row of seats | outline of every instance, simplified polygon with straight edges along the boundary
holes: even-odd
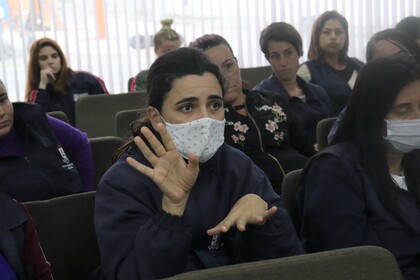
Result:
[[[380,247],[364,246],[303,255],[227,266],[184,273],[174,276],[168,279],[188,280],[193,279],[242,279],[246,278],[257,279],[318,280],[338,280],[347,279],[370,280],[395,280],[402,279],[396,260],[390,252]],[[65,196],[43,201],[34,201],[25,203],[34,220],[46,258],[50,262],[53,275],[56,280],[89,279],[89,275],[100,265],[100,257],[94,227],[94,218],[95,192],[89,192]]]

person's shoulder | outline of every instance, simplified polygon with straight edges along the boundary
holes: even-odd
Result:
[[[349,58],[351,62],[355,67],[358,71],[365,63],[364,62],[355,57],[351,57]]]
[[[269,90],[276,86],[275,85],[273,77],[274,77],[274,74],[272,74],[266,78],[262,80],[251,89],[254,90]]]

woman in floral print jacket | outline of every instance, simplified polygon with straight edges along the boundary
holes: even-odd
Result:
[[[289,108],[287,98],[277,93],[261,91],[248,91],[243,89],[240,71],[237,61],[229,44],[224,38],[218,35],[213,34],[203,36],[192,42],[191,46],[203,50],[213,63],[217,65],[225,79],[225,97],[224,95],[226,124],[225,131],[225,142],[232,146],[241,150],[251,158],[267,175],[276,192],[280,193],[281,182],[285,174],[293,170],[301,168],[305,165],[307,158],[316,152],[312,144],[308,141],[308,137]]]

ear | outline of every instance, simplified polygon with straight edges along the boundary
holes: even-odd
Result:
[[[161,117],[157,110],[153,107],[152,106],[148,106],[147,109],[147,114],[150,121],[154,129],[156,130],[156,125],[161,122],[163,122]]]

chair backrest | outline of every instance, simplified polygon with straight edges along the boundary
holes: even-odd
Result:
[[[69,121],[67,115],[62,111],[49,111],[51,112],[47,112],[47,116],[48,115],[55,118],[65,122],[68,123],[69,123]]]
[[[23,203],[25,204],[34,220],[41,244],[47,260],[51,263],[51,268],[54,279],[62,280],[73,279],[88,279],[90,274],[100,263],[100,258],[94,226],[94,214],[95,192],[88,192],[60,197],[42,201],[34,201]]]
[[[299,186],[302,174],[303,169],[299,169],[290,172],[285,175],[282,182],[281,191],[281,196],[283,200],[284,206],[288,213],[295,227],[298,236],[300,236],[301,226],[301,219],[299,214],[296,200],[296,196]]]
[[[90,144],[91,144],[92,154],[94,165],[94,186],[95,191],[99,182],[104,173],[105,173],[112,164],[112,157],[117,149],[122,146],[124,142],[122,138],[114,136],[102,136],[104,137],[89,138]]]
[[[333,125],[337,118],[338,117],[332,117],[324,119],[323,119],[318,122],[316,130],[317,145],[319,151],[323,149],[328,146],[328,135]]]
[[[242,78],[245,81],[251,86],[251,88],[255,86],[257,84],[264,79],[268,77],[272,74],[272,71],[271,66],[261,66],[263,67],[243,68],[240,69]]]
[[[284,280],[341,280],[346,279],[369,280],[401,280],[402,276],[394,256],[384,248],[372,246],[363,246],[322,252],[290,257],[225,266],[183,273],[166,279],[190,280],[195,279],[207,280],[214,279],[240,280],[247,279]]]
[[[145,108],[146,104],[146,94],[142,93],[120,93],[122,94],[102,95],[93,95],[83,96],[77,99],[76,104],[76,127],[87,133],[88,137],[112,136],[115,132],[115,114],[120,111],[130,109],[138,109]]]
[[[146,109],[130,109],[128,110],[124,110],[116,113],[115,118],[115,135],[124,139],[128,139],[131,134],[131,130],[130,125],[132,121],[133,121],[142,114],[146,112]]]

